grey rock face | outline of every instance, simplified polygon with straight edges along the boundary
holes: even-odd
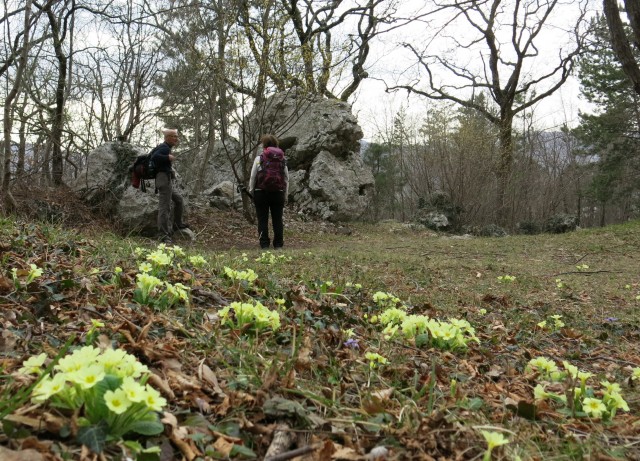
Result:
[[[351,111],[351,106],[346,102],[303,96],[289,92],[275,95],[267,101],[264,108],[254,112],[252,126],[259,126],[261,121],[265,133],[273,133],[279,138],[285,149],[290,174],[289,199],[300,212],[335,222],[355,220],[362,216],[371,202],[375,182],[371,171],[363,162],[360,156],[360,143],[363,133]],[[260,113],[260,121],[255,119]]]
[[[155,236],[157,232],[158,195],[154,193],[155,189],[155,180],[147,180],[148,190],[144,192],[131,186],[129,169],[137,156],[147,153],[147,150],[125,143],[107,143],[92,151],[89,155],[86,169],[79,178],[73,181],[70,185],[86,202],[110,218],[127,232],[136,233],[149,236]],[[180,188],[180,179],[178,174],[175,187],[179,187],[185,203],[185,213],[188,207],[188,198],[184,190]]]
[[[363,132],[351,110],[350,104],[342,101],[299,95],[295,92],[277,93],[266,102],[264,110],[259,111],[265,132],[275,133],[281,140],[288,138],[295,138],[295,143],[286,150],[289,168],[294,170],[306,168],[320,152],[325,151],[339,158],[347,158],[350,152],[359,152],[360,148],[359,143],[363,136]]]
[[[231,165],[230,159],[235,160],[239,156],[240,148],[239,143],[235,140],[231,139],[223,143],[220,141],[216,141],[212,150],[207,157],[206,146],[202,149],[196,152],[185,152],[181,153],[178,147],[176,160],[174,163],[174,167],[181,175],[184,179],[184,185],[189,194],[202,193],[207,196],[212,188],[226,181],[235,183],[235,179]],[[202,179],[202,183],[199,191],[196,191],[198,179]]]
[[[290,195],[301,211],[317,216],[330,221],[351,221],[359,218],[366,210],[370,202],[373,191],[374,178],[371,172],[365,167],[357,154],[351,153],[345,158],[339,158],[326,151],[322,151],[315,158],[308,172],[298,171],[290,178]]]
[[[204,191],[203,195],[208,198],[209,203],[212,207],[224,210],[225,209],[242,209],[242,198],[235,187],[233,182],[229,181],[222,181],[222,182]]]
[[[89,154],[86,167],[76,179],[69,182],[69,186],[81,196],[83,200],[93,206],[98,207],[106,213],[110,213],[114,211],[126,188],[130,187],[129,174],[128,170],[137,156],[147,153],[144,149],[127,143],[109,142],[95,149]]]
[[[420,210],[420,212],[416,215],[414,219],[421,224],[430,229],[438,231],[448,230],[450,226],[450,222],[448,218],[444,213],[437,211]]]

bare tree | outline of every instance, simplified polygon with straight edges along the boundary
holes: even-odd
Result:
[[[623,70],[632,82],[635,92],[640,94],[640,64],[636,58],[640,42],[640,3],[636,0],[624,0],[625,9],[631,30],[632,37],[628,37],[623,23],[621,18],[617,0],[603,0],[603,8],[610,34],[612,47],[617,57],[622,65]],[[634,54],[632,42],[636,49]]]
[[[0,187],[0,194],[8,210],[17,207],[10,190],[12,147],[12,142],[11,135],[13,123],[14,103],[20,92],[23,82],[23,78],[25,70],[28,64],[28,55],[30,43],[30,32],[32,24],[32,0],[27,0],[23,10],[24,17],[22,30],[16,36],[13,49],[10,53],[5,62],[7,67],[3,67],[3,74],[8,68],[8,65],[17,57],[17,63],[11,87],[5,99],[3,107],[3,135],[4,139],[3,148],[3,154],[4,158],[2,179]],[[22,44],[18,41],[21,36]]]
[[[558,0],[512,0],[506,3],[501,0],[486,0],[434,5],[439,15],[450,12],[437,34],[454,44],[450,53],[430,54],[426,47],[403,42],[405,47],[416,60],[419,71],[426,73],[426,86],[419,80],[389,87],[390,91],[403,89],[418,95],[437,100],[448,100],[478,111],[499,129],[500,159],[495,169],[497,183],[496,192],[496,209],[498,222],[507,226],[509,204],[507,194],[514,156],[513,133],[513,121],[515,115],[552,94],[565,83],[573,68],[575,58],[582,50],[585,37],[585,4],[575,2],[579,12],[570,32],[573,37],[573,44],[566,50],[560,49],[555,63],[548,67],[540,65],[533,69],[528,67],[534,58],[540,57],[540,42],[544,37],[550,19],[559,5]],[[481,92],[487,93],[498,108],[494,111],[478,102],[474,95]],[[479,53],[482,66],[479,70],[471,69],[468,62]],[[461,60],[454,57],[465,55]]]

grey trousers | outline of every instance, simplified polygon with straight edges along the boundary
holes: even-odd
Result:
[[[158,221],[157,221],[160,237],[171,236],[174,228],[181,226],[183,222],[183,198],[173,187],[173,182],[170,173],[160,172],[156,176],[155,183],[158,190],[159,198]],[[171,214],[171,207],[173,201],[173,220]]]

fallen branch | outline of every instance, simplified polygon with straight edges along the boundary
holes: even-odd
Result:
[[[296,440],[297,436],[289,431],[290,427],[286,424],[280,424],[276,427],[272,441],[265,455],[265,460],[289,459],[291,458],[278,458],[277,456],[284,453]]]
[[[293,450],[269,457],[265,457],[264,461],[285,461],[300,456],[307,454],[316,450],[320,447],[318,446],[311,445],[309,446],[302,447]]]

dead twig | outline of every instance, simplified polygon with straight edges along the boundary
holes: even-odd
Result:
[[[285,461],[300,456],[310,453],[320,448],[322,446],[312,445],[302,447],[286,452],[281,453],[277,455],[265,457],[264,461]]]

